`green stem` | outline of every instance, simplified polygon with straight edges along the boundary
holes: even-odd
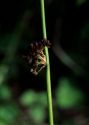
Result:
[[[47,64],[47,70],[46,77],[47,87],[47,91],[48,103],[49,115],[49,119],[50,125],[54,125],[53,119],[53,115],[52,102],[52,98],[51,85],[51,78],[50,71],[50,67],[49,54],[48,49],[49,48],[45,47],[45,51]],[[43,34],[43,38],[46,39],[47,39],[46,25],[45,17],[45,13],[44,0],[40,0],[41,4],[41,10],[42,22]]]

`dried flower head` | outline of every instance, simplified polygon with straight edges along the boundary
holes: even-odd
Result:
[[[29,47],[28,48],[28,53],[27,54],[23,56],[25,60],[29,65],[30,69],[30,72],[34,74],[35,75],[37,75],[46,65],[46,58],[44,50],[46,46],[47,47],[49,48],[51,46],[51,42],[50,44],[49,40],[44,39],[38,42],[35,42],[31,43]]]

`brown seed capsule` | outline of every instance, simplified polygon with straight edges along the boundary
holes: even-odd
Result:
[[[43,39],[42,41],[36,42],[31,43],[29,49],[28,47],[29,53],[28,51],[27,55],[24,56],[24,58],[30,66],[30,72],[34,74],[35,75],[37,75],[46,65],[46,57],[44,52],[44,48],[47,47],[49,48],[51,46],[51,42],[50,44],[49,40]]]

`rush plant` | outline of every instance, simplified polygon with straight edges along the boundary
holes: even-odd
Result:
[[[49,115],[49,119],[50,125],[54,125],[53,117],[53,113],[52,102],[52,98],[51,85],[51,78],[50,69],[50,65],[49,54],[48,49],[46,46],[45,48],[46,62],[47,63],[46,76],[47,91],[47,93],[48,105]],[[47,39],[46,25],[45,12],[44,0],[40,0],[41,6],[41,11],[42,25],[43,35],[43,39]]]

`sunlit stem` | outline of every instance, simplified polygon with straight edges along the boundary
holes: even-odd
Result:
[[[50,67],[49,54],[48,49],[49,48],[45,47],[45,51],[47,64],[47,68],[46,77],[47,87],[47,91],[48,103],[49,115],[49,119],[50,125],[54,125],[53,116],[52,102],[52,98],[51,85],[51,78],[50,71]],[[43,36],[44,39],[47,39],[46,24],[45,17],[45,13],[44,0],[40,0],[41,4],[41,10],[42,22]]]

